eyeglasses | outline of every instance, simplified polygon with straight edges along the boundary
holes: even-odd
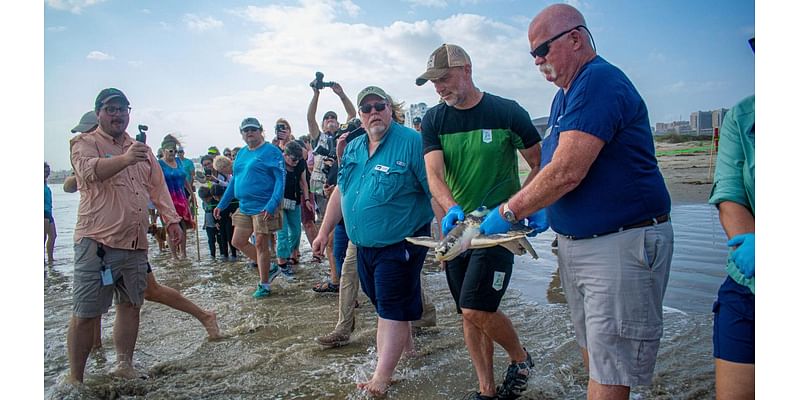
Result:
[[[102,108],[107,114],[112,115],[118,114],[126,115],[130,113],[131,109],[131,107],[127,106],[122,107],[110,106],[106,106]]]
[[[227,152],[223,154],[225,157],[230,157],[231,155],[231,153]]]
[[[174,153],[177,151],[174,149],[164,149],[165,152],[170,153]]]
[[[550,44],[564,35],[574,30],[581,28],[588,30],[584,25],[580,25],[564,31],[556,35],[538,46],[532,51],[530,53],[532,57],[545,57],[549,52],[550,48]]]
[[[295,157],[296,156],[286,154],[288,158],[294,162],[300,161],[299,160],[299,158]]]
[[[387,104],[382,102],[377,102],[379,103],[361,105],[359,108],[362,113],[367,114],[371,112],[373,108],[378,112],[384,111],[387,106]]]
[[[242,130],[243,133],[254,132],[258,132],[258,128],[249,127]]]

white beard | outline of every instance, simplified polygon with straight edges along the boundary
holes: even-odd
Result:
[[[557,78],[557,74],[555,70],[551,64],[546,63],[539,66],[539,68],[540,72],[544,75],[547,80],[551,81],[555,81]]]

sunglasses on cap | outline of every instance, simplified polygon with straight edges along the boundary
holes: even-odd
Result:
[[[568,33],[574,30],[582,28],[588,30],[584,25],[579,25],[564,31],[554,36],[550,39],[539,45],[534,50],[530,51],[531,56],[535,58],[538,57],[545,57],[549,52],[551,43]]]
[[[387,105],[386,103],[380,102],[376,102],[378,103],[370,104],[365,104],[360,106],[359,109],[362,113],[367,114],[371,112],[373,108],[378,112],[380,112],[386,109]]]

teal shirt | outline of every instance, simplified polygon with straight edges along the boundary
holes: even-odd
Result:
[[[192,160],[187,158],[183,158],[181,166],[186,174],[186,180],[190,185],[193,183],[193,179],[195,175],[195,166]]]
[[[422,141],[420,135],[414,130],[393,122],[373,155],[369,156],[367,134],[362,135],[347,145],[342,156],[338,178],[338,185],[341,193],[342,211],[346,229],[350,240],[358,246],[365,247],[381,247],[400,242],[431,221],[433,217],[430,201],[430,197],[422,151]]]
[[[719,148],[717,158],[717,163],[713,186],[711,192],[709,203],[718,204],[727,201],[735,202],[749,209],[755,218],[755,96],[751,96],[742,100],[727,113],[720,131]],[[748,286],[754,294],[754,284],[755,278],[745,278],[737,268],[729,256],[726,270],[733,280],[742,285]]]

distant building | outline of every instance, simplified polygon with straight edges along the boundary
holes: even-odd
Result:
[[[690,125],[690,121],[674,121],[667,123],[656,123],[654,135],[676,134],[687,134],[691,130]]]
[[[722,126],[722,123],[726,114],[729,110],[724,108],[720,108],[720,109],[712,111],[712,128],[718,128]]]
[[[405,125],[413,128],[412,123],[414,117],[418,117],[423,118],[427,111],[428,107],[426,103],[420,102],[421,103],[411,104],[408,110],[405,115]]]
[[[712,129],[712,111],[697,111],[692,113],[691,112],[690,121],[691,130],[694,135],[699,135],[703,132]]]
[[[531,121],[534,126],[537,130],[542,139],[546,136],[547,125],[549,118],[548,116],[542,116],[544,117],[540,117],[533,119]]]

